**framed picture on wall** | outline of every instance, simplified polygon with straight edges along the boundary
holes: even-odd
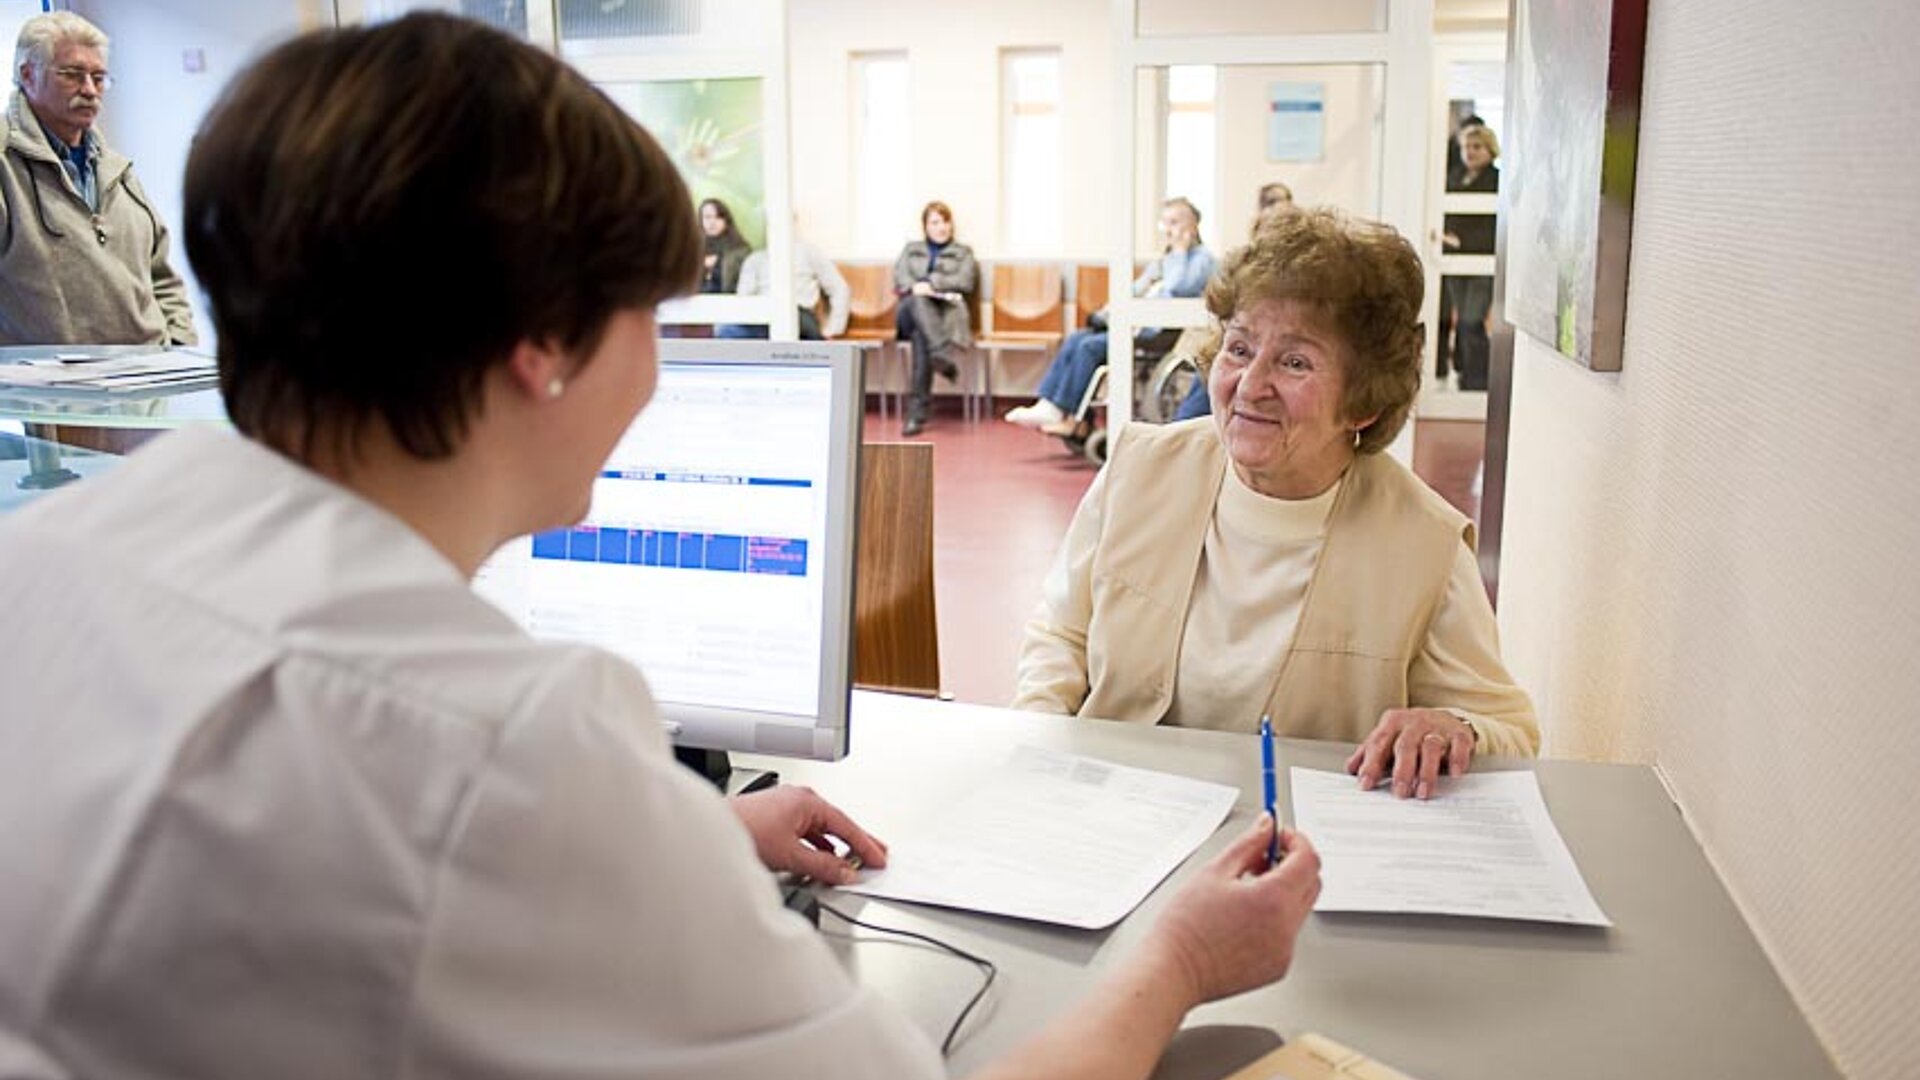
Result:
[[[1627,278],[1648,0],[1515,0],[1509,43],[1508,143],[1502,187],[1508,217],[1505,312],[1513,327],[1593,370],[1611,372],[1621,369]]]

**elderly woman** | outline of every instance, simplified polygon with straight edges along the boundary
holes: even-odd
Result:
[[[913,343],[913,363],[902,434],[911,437],[924,429],[930,404],[932,375],[936,370],[950,380],[958,374],[953,354],[972,344],[970,302],[978,287],[978,267],[970,247],[956,240],[952,210],[944,202],[932,201],[922,209],[923,239],[909,242],[897,258],[894,268],[894,290],[899,299],[896,316],[897,339]]]
[[[1129,426],[1080,505],[1023,642],[1015,707],[1109,719],[1251,732],[1265,713],[1283,735],[1362,743],[1347,764],[1369,788],[1390,775],[1396,795],[1427,797],[1441,773],[1463,774],[1477,753],[1535,754],[1539,731],[1528,697],[1513,684],[1499,658],[1494,620],[1474,559],[1472,524],[1383,451],[1403,427],[1420,383],[1422,269],[1412,247],[1391,229],[1320,210],[1276,217],[1229,257],[1205,293],[1219,333],[1202,351],[1214,415],[1161,427]]]

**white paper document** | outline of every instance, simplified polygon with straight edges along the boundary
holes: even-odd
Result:
[[[0,364],[0,384],[14,387],[95,392],[124,392],[198,384],[211,384],[217,380],[217,364],[212,355],[189,350],[157,350],[147,353],[94,355],[82,352],[50,355],[12,364]]]
[[[867,873],[849,892],[1017,917],[1088,929],[1106,928],[1125,917],[1221,824],[1240,795],[1236,788],[1030,747],[1020,747],[1001,770],[953,804],[941,806],[907,834],[889,838],[888,867]]]
[[[1430,913],[1604,926],[1612,925],[1597,905],[1547,811],[1535,775],[1527,771],[1478,773],[1443,781],[1440,792],[1428,801],[1394,799],[1388,786],[1362,792],[1350,775],[1293,767],[1290,773],[1295,826],[1310,839],[1321,856],[1323,889],[1314,910],[1326,912]]]

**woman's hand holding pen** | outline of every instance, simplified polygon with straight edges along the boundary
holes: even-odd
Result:
[[[1320,891],[1320,859],[1305,837],[1289,828],[1280,831],[1281,861],[1269,866],[1267,850],[1275,829],[1273,819],[1264,814],[1209,863],[1174,896],[1143,948],[1164,951],[1160,959],[1172,977],[1181,981],[1192,1005],[1223,998],[1279,980],[1290,968],[1295,940]]]
[[[1357,775],[1363,788],[1370,791],[1390,776],[1395,797],[1428,799],[1437,789],[1437,778],[1443,773],[1459,777],[1469,770],[1477,739],[1473,726],[1449,712],[1436,709],[1389,709],[1345,764],[1346,772]]]

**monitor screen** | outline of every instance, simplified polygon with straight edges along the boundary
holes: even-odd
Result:
[[[851,670],[852,583],[861,392],[858,349],[833,343],[718,342],[661,340],[658,389],[601,470],[587,518],[575,526],[522,538],[501,549],[477,574],[475,588],[539,638],[592,643],[629,659],[644,672],[677,746],[833,759],[845,756]]]

